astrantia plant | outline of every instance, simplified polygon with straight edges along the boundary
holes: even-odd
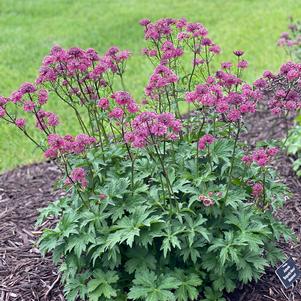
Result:
[[[273,85],[278,88],[277,95],[282,94],[282,99],[287,93],[289,97],[293,93],[295,94],[294,101],[300,101],[299,98],[301,87],[301,78],[300,74],[301,70],[301,65],[299,64],[289,63],[285,69],[280,71],[279,77],[283,86],[279,93],[279,84]],[[289,32],[283,32],[279,40],[278,41],[278,45],[284,48],[294,61],[300,62],[301,58],[301,25],[300,21],[294,21],[293,18],[290,18],[290,25],[288,26]],[[287,131],[286,145],[288,153],[294,157],[293,168],[299,177],[301,174],[300,168],[301,166],[301,161],[300,157],[301,153],[301,145],[300,136],[301,132],[300,123],[300,115],[295,118],[296,124],[290,131]],[[292,108],[293,112],[296,109]],[[290,73],[287,72],[288,68]],[[271,90],[276,90],[272,88]]]
[[[273,74],[269,71],[264,71],[262,78],[255,81],[254,85],[261,88],[269,110],[276,116],[281,117],[285,119],[290,115],[294,114],[301,106],[301,101],[299,96],[301,91],[301,64],[290,62],[286,62],[288,63],[283,64],[277,74]]]
[[[285,32],[281,33],[280,37],[277,44],[279,46],[284,48],[287,54],[291,56],[293,60],[300,61],[301,59],[301,25],[300,21],[294,21],[292,17],[289,18],[290,23],[288,27],[289,32]]]
[[[223,62],[217,71],[212,64],[221,49],[211,40],[205,27],[199,23],[189,23],[184,19],[162,19],[153,23],[146,19],[141,21],[148,46],[142,51],[154,66],[154,71],[145,87],[145,100],[136,102],[125,87],[124,74],[129,52],[113,47],[102,57],[93,49],[83,50],[78,48],[64,49],[56,45],[44,60],[36,84],[25,84],[8,98],[0,97],[0,115],[2,119],[16,126],[42,150],[47,158],[53,159],[62,170],[61,184],[67,191],[66,196],[54,202],[41,212],[39,223],[52,214],[58,221],[54,229],[44,229],[38,246],[43,253],[52,252],[54,262],[60,267],[67,300],[83,299],[92,300],[144,300],[148,301],[181,300],[224,300],[223,294],[234,290],[239,284],[259,279],[267,266],[273,265],[283,257],[276,244],[281,237],[289,239],[292,233],[273,217],[273,211],[283,204],[287,188],[276,180],[276,174],[270,164],[279,149],[264,142],[258,149],[252,150],[238,138],[244,130],[244,117],[255,112],[259,102],[265,103],[263,92],[267,85],[263,78],[250,85],[243,82],[241,75],[248,65],[241,50],[234,51],[234,62]],[[73,110],[82,132],[76,136],[59,134],[59,121],[54,113],[45,111],[43,107],[51,94],[56,94],[59,99]],[[31,133],[27,116],[33,115],[36,127],[45,138],[37,141]],[[180,109],[186,104],[193,111],[183,116]]]
[[[288,154],[292,155],[293,161],[293,169],[299,177],[300,175],[301,177],[301,169],[300,171],[301,165],[301,157],[300,159],[301,151],[301,141],[300,137],[301,135],[300,116],[296,119],[298,120],[298,124],[293,127],[289,132],[289,136],[286,142],[287,150]]]
[[[286,147],[288,154],[294,155],[293,168],[299,176],[301,175],[300,170],[301,163],[300,156],[301,152],[300,133],[300,116],[295,117],[301,106],[300,96],[301,90],[301,64],[290,62],[283,64],[277,74],[273,74],[269,72],[265,72],[262,79],[260,79],[264,84],[263,92],[266,98],[268,106],[272,114],[280,117],[284,126],[284,132],[282,144]],[[275,123],[271,123],[270,131],[275,131],[276,128]],[[290,128],[289,124],[294,119],[295,126]]]

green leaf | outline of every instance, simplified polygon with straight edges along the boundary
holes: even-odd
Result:
[[[158,217],[160,216],[152,215],[152,211],[147,210],[143,205],[135,210],[131,216],[125,216],[120,220],[118,221],[117,225],[112,227],[115,232],[109,235],[108,240],[107,246],[111,248],[115,245],[123,243],[124,241],[131,247],[132,247],[135,237],[140,235],[140,229],[144,227],[150,227],[152,224],[164,222]]]
[[[90,272],[86,272],[82,274],[79,274],[76,276],[69,279],[68,280],[64,287],[65,294],[68,301],[73,301],[78,297],[82,298],[80,299],[85,299],[87,292],[87,288],[85,283],[86,279],[90,277]]]
[[[194,184],[190,181],[185,179],[178,179],[173,185],[173,191],[177,193],[182,192],[186,194],[190,193],[193,194],[197,194],[198,192],[197,188],[192,185]]]
[[[253,277],[253,270],[251,265],[245,262],[244,263],[240,263],[240,266],[244,266],[243,267],[242,269],[238,271],[238,276],[240,280],[241,281],[245,284],[251,281],[252,281]]]
[[[93,272],[93,276],[94,278],[89,281],[87,285],[88,289],[89,296],[89,300],[94,301],[98,301],[100,297],[104,297],[109,300],[110,298],[118,296],[117,295],[117,291],[113,288],[112,284],[115,284],[119,278],[116,272],[114,271],[109,271],[105,272],[99,269],[98,269]]]
[[[204,301],[226,301],[226,300],[223,296],[222,292],[216,291],[214,290],[210,287],[206,287],[205,290],[205,299],[201,300]]]
[[[70,252],[73,250],[76,256],[78,257],[82,256],[81,255],[86,249],[89,243],[93,243],[95,240],[94,236],[90,234],[84,232],[78,235],[73,235],[70,237],[69,238],[67,243],[65,252]]]
[[[265,249],[266,247],[266,258],[269,263],[273,266],[274,266],[279,262],[280,262],[284,261],[285,257],[284,253],[282,250],[282,249],[276,247],[275,243],[271,243],[273,242],[266,244]]]
[[[195,238],[198,234],[202,236],[208,241],[210,241],[209,236],[209,231],[203,226],[202,225],[208,220],[199,215],[194,221],[189,215],[185,215],[185,219],[188,225],[187,229],[189,245],[192,246],[193,243]]]
[[[196,274],[192,272],[187,271],[189,273],[185,274],[184,270],[178,269],[176,269],[174,273],[174,277],[178,280],[180,284],[175,293],[177,301],[181,301],[194,300],[198,297],[200,289],[199,287],[201,286],[203,282],[201,278]]]
[[[150,270],[155,270],[156,268],[156,259],[151,252],[144,248],[133,248],[128,251],[127,255],[129,259],[125,264],[125,270],[130,274],[134,273],[135,272],[149,269]]]
[[[80,218],[80,217],[75,211],[71,211],[71,207],[63,216],[57,227],[59,230],[61,234],[61,236],[68,238],[71,234],[78,234],[78,221]]]
[[[51,251],[63,242],[60,239],[60,232],[57,228],[55,229],[45,229],[43,232],[43,233],[38,242],[39,248],[42,254],[46,254],[47,252]]]
[[[172,247],[175,248],[181,249],[181,244],[179,238],[176,236],[180,234],[184,231],[184,228],[174,227],[168,226],[170,227],[166,227],[163,232],[163,237],[165,237],[163,240],[160,250],[163,250],[164,257],[166,257],[168,252],[170,252]]]
[[[44,220],[46,220],[46,218],[50,216],[57,217],[61,215],[63,211],[63,209],[67,206],[68,198],[65,197],[51,203],[45,208],[39,210],[40,213],[37,220],[36,225],[41,225]]]
[[[195,240],[192,245],[189,245],[188,241],[184,240],[180,253],[183,258],[184,262],[185,262],[190,258],[194,264],[195,263],[196,263],[198,258],[202,257],[201,256],[200,252],[202,249],[206,244],[204,239],[198,239],[197,241]]]
[[[133,281],[133,285],[128,294],[128,298],[135,300],[142,299],[146,301],[176,301],[175,295],[171,291],[179,287],[180,283],[176,278],[166,275],[160,275],[158,278],[155,273],[150,271],[144,270],[145,271],[136,273],[135,278]]]
[[[129,180],[126,178],[110,178],[108,179],[109,183],[104,187],[103,192],[107,195],[112,199],[117,198],[122,198],[124,194],[128,191],[127,189],[129,185]]]

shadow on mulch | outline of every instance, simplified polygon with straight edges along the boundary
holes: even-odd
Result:
[[[0,301],[19,301],[48,300],[56,301],[64,300],[62,288],[59,283],[59,275],[57,270],[53,265],[50,256],[42,257],[35,246],[35,242],[41,233],[34,226],[38,213],[37,209],[44,207],[62,193],[53,190],[53,184],[60,173],[52,163],[46,163],[25,166],[10,172],[0,175]],[[292,195],[287,201],[284,207],[277,212],[277,217],[292,228],[300,240],[294,244],[280,244],[286,255],[291,256],[301,265],[301,203],[300,199],[301,191],[301,184],[300,179],[296,177],[291,168],[291,160],[282,154],[274,163],[282,178],[290,188]],[[237,290],[226,298],[230,301],[301,301],[301,283],[293,289],[285,290],[275,275],[274,269],[269,268],[258,283],[253,283]],[[284,125],[275,123],[273,116],[264,116],[260,113],[252,117],[249,127],[250,131],[247,137],[243,137],[253,147],[257,141],[272,138],[281,137]],[[43,227],[49,226],[52,221],[48,221]]]

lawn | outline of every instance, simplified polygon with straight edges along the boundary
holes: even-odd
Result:
[[[149,64],[140,56],[140,49],[144,46],[142,28],[137,24],[140,19],[146,17],[154,20],[161,17],[184,17],[193,21],[200,21],[209,29],[210,35],[223,49],[222,59],[229,59],[233,49],[244,49],[250,66],[246,80],[255,80],[266,68],[275,71],[286,58],[283,51],[275,46],[279,33],[286,29],[288,16],[293,15],[296,19],[301,17],[301,7],[297,0],[186,0],[161,1],[155,0],[149,1],[143,0],[86,0],[25,0],[0,0],[0,27],[1,31],[0,40],[0,94],[7,96],[23,82],[34,80],[41,61],[53,44],[59,44],[64,47],[78,46],[84,48],[93,47],[102,52],[112,45],[116,45],[130,50],[136,55],[130,60],[126,82],[131,93],[138,99],[142,96],[144,86],[151,71]],[[0,170],[10,169],[16,166],[41,160],[42,156],[16,130],[5,126],[0,120]],[[64,121],[64,128],[73,134],[77,131],[64,107],[58,107],[55,98],[50,103],[50,108],[58,112]]]

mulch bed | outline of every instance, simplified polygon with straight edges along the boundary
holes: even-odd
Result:
[[[52,263],[51,256],[42,257],[34,244],[39,236],[41,228],[36,229],[34,225],[38,214],[38,209],[44,207],[62,193],[53,189],[53,184],[60,173],[52,163],[45,163],[25,166],[10,172],[0,175],[0,301],[9,301],[22,300],[26,301],[37,300],[50,300],[57,301],[64,300],[62,287],[59,282],[59,273]],[[287,256],[292,256],[301,268],[301,203],[300,199],[301,191],[301,181],[293,172],[291,168],[291,159],[282,154],[274,163],[281,176],[291,190],[292,195],[287,201],[284,207],[277,212],[278,218],[291,227],[299,238],[298,242],[289,244],[279,243]],[[228,301],[301,301],[301,282],[293,289],[285,290],[280,283],[275,274],[275,270],[270,268],[258,283],[253,283],[243,287],[227,297]],[[281,137],[284,130],[284,124],[275,124],[274,118],[263,113],[257,113],[250,121],[250,132],[245,138],[253,147],[256,141],[268,138]],[[49,220],[41,227],[49,227],[54,221]]]
[[[7,301],[20,300],[24,301],[35,300],[64,300],[62,289],[59,285],[59,278],[57,270],[52,263],[51,256],[42,257],[38,250],[35,246],[35,242],[40,233],[39,229],[35,229],[35,224],[38,213],[38,209],[47,206],[49,202],[53,201],[60,193],[53,190],[53,185],[59,174],[58,170],[53,164],[47,163],[42,163],[22,167],[6,173],[0,176],[0,301]],[[42,226],[48,227],[52,220],[50,220]]]

